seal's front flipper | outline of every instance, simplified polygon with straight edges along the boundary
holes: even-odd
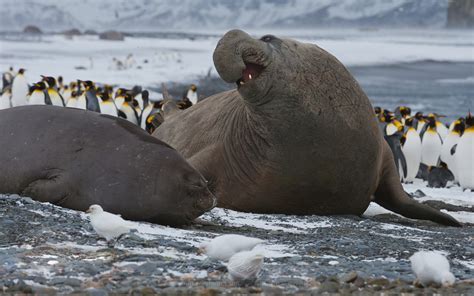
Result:
[[[384,166],[381,178],[377,189],[374,195],[375,199],[374,201],[383,207],[406,217],[416,219],[429,220],[440,224],[459,227],[462,226],[457,220],[450,216],[426,205],[419,203],[408,197],[400,183],[393,157],[388,144],[385,144],[384,149]]]
[[[68,186],[65,185],[66,178],[63,169],[45,169],[43,174],[35,180],[31,182],[22,190],[21,195],[23,196],[30,197],[38,201],[43,202],[49,202],[57,205],[61,205],[61,203],[70,195],[67,191]]]

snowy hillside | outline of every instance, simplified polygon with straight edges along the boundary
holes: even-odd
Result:
[[[250,0],[184,0],[178,1],[156,0],[84,0],[80,1],[70,0],[57,1],[53,0],[2,0],[0,4],[0,27],[2,31],[21,30],[28,24],[36,25],[45,30],[53,31],[73,28],[102,30],[106,29],[141,30],[193,29],[195,30],[224,29],[233,27],[256,28],[275,26],[284,27],[342,26],[381,27],[445,27],[448,1],[444,0],[317,0],[264,0],[260,1]]]

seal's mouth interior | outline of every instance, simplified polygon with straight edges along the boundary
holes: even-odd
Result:
[[[261,74],[264,69],[264,67],[260,65],[253,63],[245,63],[246,67],[242,72],[242,77],[237,80],[236,83],[238,87],[243,85],[248,82],[255,79]]]

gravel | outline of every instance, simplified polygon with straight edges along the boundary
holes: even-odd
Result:
[[[427,221],[417,221],[386,214],[368,218],[354,217],[337,217],[269,215],[246,214],[217,208],[202,216],[202,222],[183,229],[174,229],[147,223],[137,223],[137,229],[126,236],[111,248],[94,233],[84,213],[61,208],[47,203],[41,203],[14,195],[0,195],[0,293],[86,293],[92,295],[104,295],[108,293],[149,294],[161,293],[190,295],[195,294],[213,295],[222,292],[231,294],[252,293],[277,294],[310,293],[347,293],[364,294],[384,291],[395,294],[404,293],[474,294],[473,275],[474,259],[472,243],[474,225],[468,224],[461,228],[443,227]],[[200,242],[224,233],[236,233],[264,239],[266,256],[263,269],[258,280],[253,285],[243,285],[229,281],[225,262],[211,260],[197,253]],[[457,282],[453,287],[416,287],[408,259],[417,250],[439,250],[447,255]]]

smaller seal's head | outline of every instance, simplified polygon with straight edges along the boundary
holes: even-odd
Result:
[[[151,156],[150,161],[157,163],[157,167],[154,167],[153,171],[148,173],[152,178],[150,183],[146,186],[149,191],[148,196],[157,202],[155,206],[151,209],[147,209],[143,212],[149,212],[150,217],[145,220],[164,225],[177,226],[189,224],[199,216],[213,208],[216,204],[216,198],[210,191],[208,187],[208,183],[199,172],[194,169],[180,154],[168,146],[162,148],[159,152]]]

